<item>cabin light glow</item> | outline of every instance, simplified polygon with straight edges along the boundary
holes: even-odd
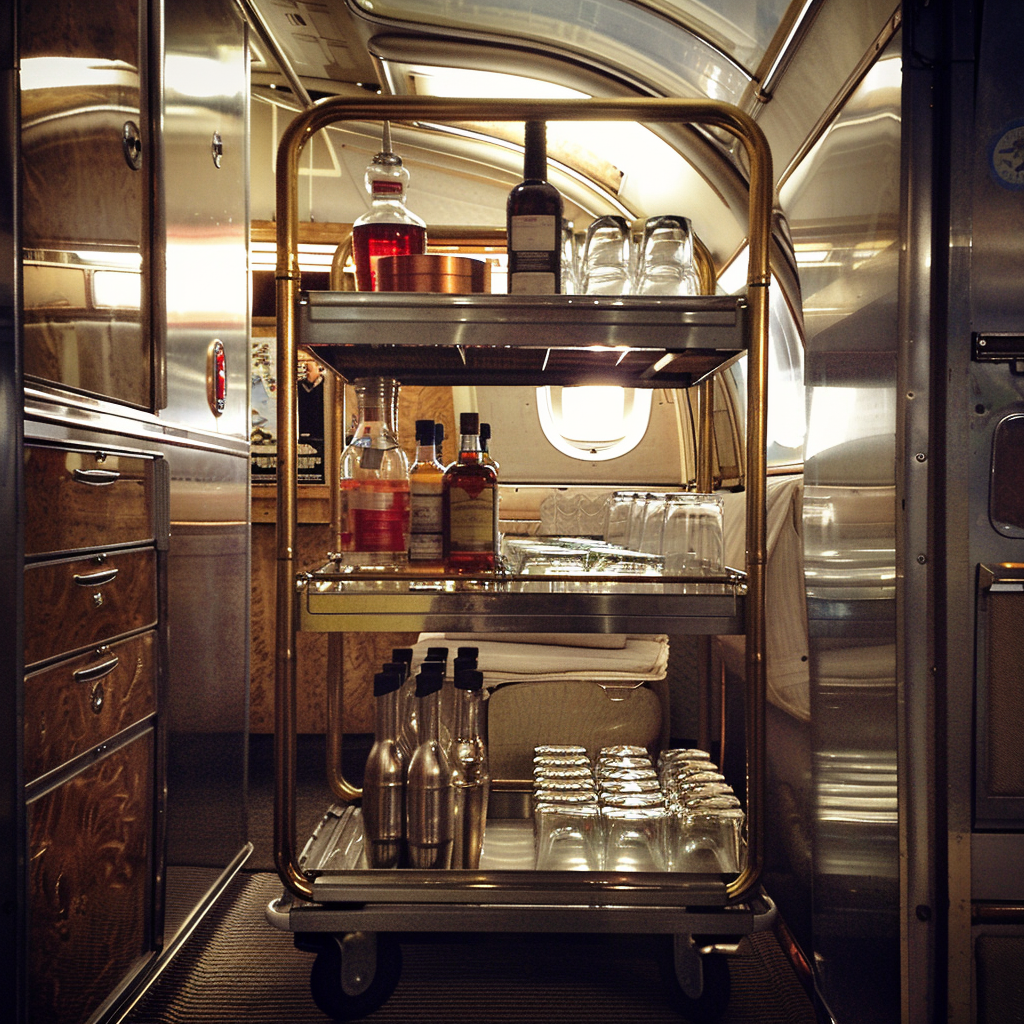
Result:
[[[21,87],[23,91],[62,88],[76,88],[119,87],[138,89],[139,85],[138,69],[122,61],[106,61],[94,58],[49,57],[26,58],[21,63]]]
[[[406,71],[415,80],[416,94],[444,97],[504,98],[509,97],[540,99],[588,98],[588,94],[574,89],[538,79],[503,73],[461,68],[419,65],[408,65]]]
[[[137,273],[113,270],[95,270],[92,275],[92,299],[95,307],[131,309],[141,309],[141,276]]]
[[[209,98],[223,96],[230,96],[240,91],[241,83],[236,69],[229,63],[224,63],[204,57],[177,54],[168,54],[165,60],[165,80],[169,88],[184,96],[191,96],[197,98]]]

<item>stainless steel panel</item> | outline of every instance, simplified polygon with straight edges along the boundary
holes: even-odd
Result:
[[[165,7],[163,123],[158,189],[164,200],[158,241],[166,266],[166,403],[160,418],[194,429],[245,439],[249,436],[248,245],[248,58],[244,27],[236,6],[227,0],[211,3],[198,0],[179,0]],[[227,380],[226,406],[218,416],[206,401],[211,347],[217,339],[225,345]]]
[[[809,390],[804,487],[803,528],[810,662],[810,721],[769,718],[769,777],[780,781],[778,826],[773,835],[779,908],[813,958],[818,992],[837,1021],[900,1020],[900,942],[897,790],[896,555],[897,308],[901,149],[900,37],[896,37],[818,142],[789,176],[779,194],[794,238],[801,279]]]
[[[152,371],[144,285],[148,230],[149,150],[145,48],[145,8],[135,0],[117,0],[103,5],[22,0],[19,30],[21,53],[22,244],[24,248],[25,361],[27,374],[146,408],[151,406]]]

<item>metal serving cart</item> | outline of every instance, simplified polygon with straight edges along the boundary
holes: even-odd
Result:
[[[412,98],[333,98],[300,113],[283,134],[277,161],[277,323],[278,435],[277,622],[275,740],[275,856],[285,893],[266,910],[271,924],[295,934],[297,944],[316,952],[310,982],[319,1007],[337,1020],[357,1018],[381,1006],[397,985],[401,960],[395,932],[458,931],[645,933],[669,935],[669,961],[681,1008],[692,1018],[712,1019],[725,1009],[728,973],[722,959],[748,933],[770,927],[775,909],[760,887],[764,802],[766,389],[772,168],[765,136],[746,114],[724,103],[668,99],[543,101]],[[529,820],[487,824],[500,854],[483,858],[479,870],[368,870],[357,860],[360,791],[343,778],[340,767],[342,723],[341,636],[352,631],[602,632],[746,635],[746,864],[737,875],[712,874],[536,871]],[[563,592],[538,577],[492,576],[447,578],[414,572],[370,574],[332,562],[312,572],[296,566],[296,349],[301,343],[345,377],[388,374],[407,384],[557,384],[608,383],[642,387],[679,387],[699,383],[744,353],[748,355],[746,565],[713,578],[559,579]],[[301,293],[298,263],[298,161],[312,134],[336,122],[359,120],[435,122],[622,120],[703,124],[740,140],[749,164],[749,262],[744,295],[656,299],[643,297],[444,295],[335,292]],[[328,774],[337,799],[300,852],[296,835],[296,634],[298,630],[330,632]],[[493,790],[528,793],[528,780],[494,779]],[[703,457],[697,486],[710,490],[710,456]],[[709,451],[710,418],[704,401],[702,448]],[[564,583],[582,584],[567,594]]]

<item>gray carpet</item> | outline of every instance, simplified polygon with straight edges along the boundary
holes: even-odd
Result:
[[[388,1002],[366,1019],[374,1024],[498,1024],[554,1022],[561,1024],[619,1024],[638,1020],[651,1024],[678,1024],[686,1019],[672,1006],[656,967],[656,938],[639,936],[518,935],[464,934],[432,936],[401,936],[404,965],[398,987]],[[270,926],[264,918],[264,907],[282,891],[276,874],[243,872],[129,1018],[129,1024],[320,1024],[328,1019],[313,1003],[308,982],[314,955],[295,949],[292,935]],[[771,933],[746,938],[740,955],[728,959],[733,993],[722,1024],[814,1024],[812,1005]]]
[[[685,1020],[661,979],[657,963],[667,941],[664,937],[506,934],[400,935],[403,966],[397,989],[386,1004],[365,1019],[371,1024],[588,1024],[679,1024]],[[329,1019],[315,1006],[308,986],[314,954],[294,948],[294,936],[267,923],[264,908],[283,891],[272,865],[272,767],[268,737],[259,737],[250,748],[249,834],[256,850],[245,867],[129,1017],[125,1024],[321,1024]],[[811,1002],[773,934],[765,933],[744,939],[740,955],[728,958],[732,995],[721,1024],[816,1024]],[[298,835],[308,835],[331,800],[324,778],[322,740],[308,737],[299,746],[296,795]],[[365,757],[366,738],[357,738],[346,750],[346,776],[358,782]]]

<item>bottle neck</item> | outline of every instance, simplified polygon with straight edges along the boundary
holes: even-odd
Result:
[[[524,179],[528,181],[546,181],[547,160],[546,149],[546,126],[544,122],[530,121],[525,123],[524,146]]]
[[[388,740],[395,740],[398,736],[399,714],[399,698],[400,690],[396,690],[383,694],[377,698],[375,720],[377,741]]]
[[[479,691],[456,688],[458,697],[456,708],[455,737],[460,740],[474,740],[482,737],[481,724],[481,711],[482,699]]]
[[[440,690],[423,697],[417,697],[418,712],[417,717],[417,727],[419,743],[430,742],[438,742],[440,734]]]
[[[460,461],[469,462],[478,462],[481,454],[481,448],[479,436],[476,434],[462,434],[460,437]]]

